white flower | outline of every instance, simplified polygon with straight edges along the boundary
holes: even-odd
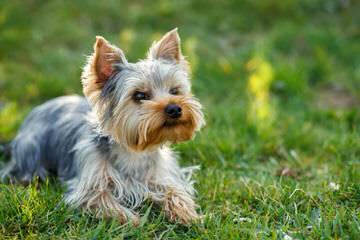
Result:
[[[234,223],[245,222],[251,222],[251,219],[246,217],[237,217],[239,218],[234,218],[233,221]]]
[[[329,188],[333,190],[334,191],[335,191],[339,190],[340,186],[340,185],[334,182],[330,182],[329,184]]]
[[[285,233],[284,232],[283,239],[286,240],[293,240],[293,238]]]

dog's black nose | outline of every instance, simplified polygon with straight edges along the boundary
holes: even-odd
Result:
[[[168,116],[169,117],[174,119],[177,118],[181,117],[182,113],[182,111],[181,107],[175,104],[168,104],[165,108],[165,112]]]

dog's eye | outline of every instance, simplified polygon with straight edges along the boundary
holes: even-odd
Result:
[[[148,100],[149,99],[149,95],[148,94],[144,92],[136,91],[133,95],[133,99],[136,101],[144,100]]]
[[[173,95],[175,95],[179,94],[179,89],[177,88],[174,88],[170,89],[169,93]]]

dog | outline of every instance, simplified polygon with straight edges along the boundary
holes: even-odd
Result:
[[[180,39],[177,28],[165,34],[159,41],[153,43],[149,50],[146,58],[135,63],[128,62],[122,50],[111,44],[101,36],[96,37],[93,54],[89,57],[81,75],[84,97],[76,96],[65,96],[52,99],[33,109],[24,121],[17,135],[11,143],[11,160],[1,174],[1,180],[28,184],[34,177],[44,180],[47,176],[54,175],[67,185],[67,191],[64,195],[64,201],[72,207],[84,209],[99,217],[116,218],[122,223],[140,221],[136,211],[145,200],[149,199],[162,207],[169,220],[187,224],[199,219],[194,200],[195,190],[190,176],[193,168],[181,168],[177,162],[177,155],[170,149],[170,144],[192,139],[205,123],[201,104],[191,93],[189,64],[181,52]]]

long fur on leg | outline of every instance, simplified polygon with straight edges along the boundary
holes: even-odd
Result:
[[[79,159],[79,163],[78,167],[81,173],[75,178],[67,182],[70,190],[65,197],[65,201],[71,205],[84,208],[92,212],[95,212],[97,216],[112,217],[118,218],[121,222],[125,223],[129,218],[136,222],[136,217],[132,210],[122,205],[121,206],[122,189],[124,188],[124,184],[118,172],[113,167],[109,160],[103,158],[95,149],[91,141],[84,140],[77,145],[76,157]]]

